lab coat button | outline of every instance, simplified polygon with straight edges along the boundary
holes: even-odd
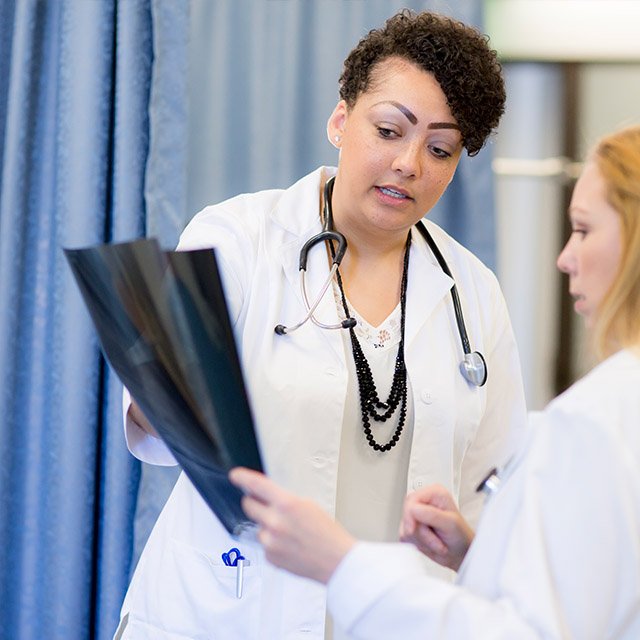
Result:
[[[423,480],[419,479],[414,482],[414,489],[418,489],[422,487],[424,484]]]
[[[425,403],[430,405],[433,401],[432,395],[430,391],[428,390],[423,390],[421,394],[421,400]]]
[[[334,377],[338,375],[338,370],[332,367],[330,367],[325,370],[325,373],[330,376]]]

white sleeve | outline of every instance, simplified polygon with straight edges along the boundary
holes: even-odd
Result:
[[[135,457],[146,463],[162,466],[174,466],[178,464],[171,452],[161,439],[152,436],[132,422],[128,415],[128,410],[131,403],[131,397],[128,390],[124,387],[123,392],[123,419],[126,443],[129,450]]]
[[[419,552],[411,545],[396,545],[373,543],[358,543],[339,565],[328,585],[328,605],[337,624],[354,638],[362,640],[387,640],[392,637],[407,640],[427,640],[431,638],[442,640],[488,639],[497,640],[532,640],[539,637],[518,615],[508,600],[492,602],[479,597],[459,586],[425,575]]]

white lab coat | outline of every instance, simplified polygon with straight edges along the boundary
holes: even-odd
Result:
[[[340,436],[347,383],[347,366],[340,332],[320,330],[310,322],[289,336],[274,334],[276,324],[295,324],[304,314],[299,287],[298,254],[303,243],[321,230],[318,212],[322,171],[332,174],[333,169],[318,169],[288,189],[242,195],[202,211],[192,221],[181,236],[180,249],[216,246],[267,473],[287,488],[315,499],[329,512],[334,513]],[[436,481],[452,489],[469,519],[476,521],[482,504],[474,489],[489,467],[506,459],[526,421],[518,356],[505,306],[495,276],[471,254],[432,223],[427,223],[457,281],[472,348],[482,351],[488,363],[488,382],[483,388],[470,387],[458,370],[462,352],[450,295],[451,279],[442,272],[420,234],[414,230],[408,278],[405,341],[405,359],[414,401],[414,430],[407,485],[409,490]],[[130,619],[122,638],[232,638],[263,639],[322,638],[325,618],[325,587],[288,575],[265,563],[259,545],[243,542],[241,550],[251,563],[245,570],[243,598],[235,598],[235,569],[224,566],[220,554],[238,545],[223,529],[183,473],[156,524],[139,563],[122,610]],[[158,443],[142,436],[129,426],[128,441],[133,452],[150,462],[171,463],[171,457]],[[307,274],[309,293],[314,296],[329,273],[325,251],[320,246],[310,252]],[[329,292],[315,313],[322,322],[337,322],[336,304]],[[432,574],[444,570],[429,562]]]
[[[498,490],[485,508],[475,540],[463,564],[455,586],[426,576],[415,559],[419,554],[412,545],[357,545],[339,566],[329,585],[329,605],[338,623],[349,629],[353,638],[420,640],[512,639],[638,640],[640,630],[640,357],[624,350],[603,363],[533,418],[530,440],[524,450],[507,468]]]

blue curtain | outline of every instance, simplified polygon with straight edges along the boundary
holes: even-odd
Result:
[[[0,400],[0,637],[13,639],[111,638],[128,580],[132,548],[132,529],[140,467],[127,452],[122,435],[121,386],[100,355],[96,339],[61,249],[141,237],[148,226],[168,244],[174,244],[179,228],[165,212],[182,207],[180,176],[185,174],[180,145],[171,153],[172,138],[162,144],[150,142],[150,133],[176,116],[180,128],[185,113],[164,96],[173,80],[181,90],[188,6],[149,0],[58,0],[2,0],[0,7]],[[163,176],[171,172],[167,160],[157,161],[159,153],[176,161],[175,180],[162,191]],[[177,60],[170,61],[157,47],[174,46]],[[154,203],[145,207],[145,190]]]

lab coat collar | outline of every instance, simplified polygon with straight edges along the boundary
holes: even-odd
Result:
[[[320,167],[303,177],[283,192],[271,214],[271,218],[282,228],[293,235],[303,238],[302,244],[309,238],[316,228],[318,233],[321,229],[319,210],[321,185],[331,176],[336,174],[336,167]]]
[[[441,301],[448,302],[446,298],[454,283],[453,279],[443,272],[418,229],[414,227],[412,231],[412,237],[408,276],[405,330],[405,350],[412,342],[435,309]],[[446,248],[439,242],[440,251],[448,258]],[[450,268],[455,272],[455,267],[450,264],[452,260],[448,259]],[[427,223],[431,230],[435,225]],[[451,331],[457,331],[455,323]]]
[[[299,281],[299,254],[301,246],[310,238],[322,230],[319,216],[320,186],[323,178],[334,175],[336,170],[330,167],[321,167],[300,180],[284,192],[272,214],[272,219],[292,235],[285,235],[280,253],[284,272],[304,308]],[[447,296],[454,283],[452,279],[443,272],[419,231],[414,228],[412,232],[412,241],[409,266],[405,331],[405,346],[410,345],[437,305]],[[329,267],[325,252],[319,244],[309,252],[306,277],[308,294],[311,303],[321,289],[329,272]],[[339,321],[335,300],[330,287],[316,310],[315,315],[321,322],[333,324]],[[343,348],[339,330],[318,330],[325,334],[332,347],[342,356]],[[447,258],[446,247],[439,248]],[[426,222],[432,230],[436,226],[432,223]]]
[[[286,320],[292,324],[303,318],[305,308],[300,287],[299,256],[301,248],[308,239],[321,232],[322,228],[319,214],[320,194],[320,185],[324,183],[325,179],[335,174],[336,169],[329,167],[321,167],[297,182],[284,192],[271,214],[271,219],[285,231],[280,249],[280,257],[284,273],[300,302],[300,316]],[[306,283],[309,300],[312,305],[329,274],[329,266],[324,245],[320,244],[312,248],[308,255],[306,275]],[[330,286],[313,314],[319,321],[328,324],[339,323],[339,318],[332,289]],[[340,359],[344,361],[344,349],[340,330],[315,329],[322,334],[327,343]]]

